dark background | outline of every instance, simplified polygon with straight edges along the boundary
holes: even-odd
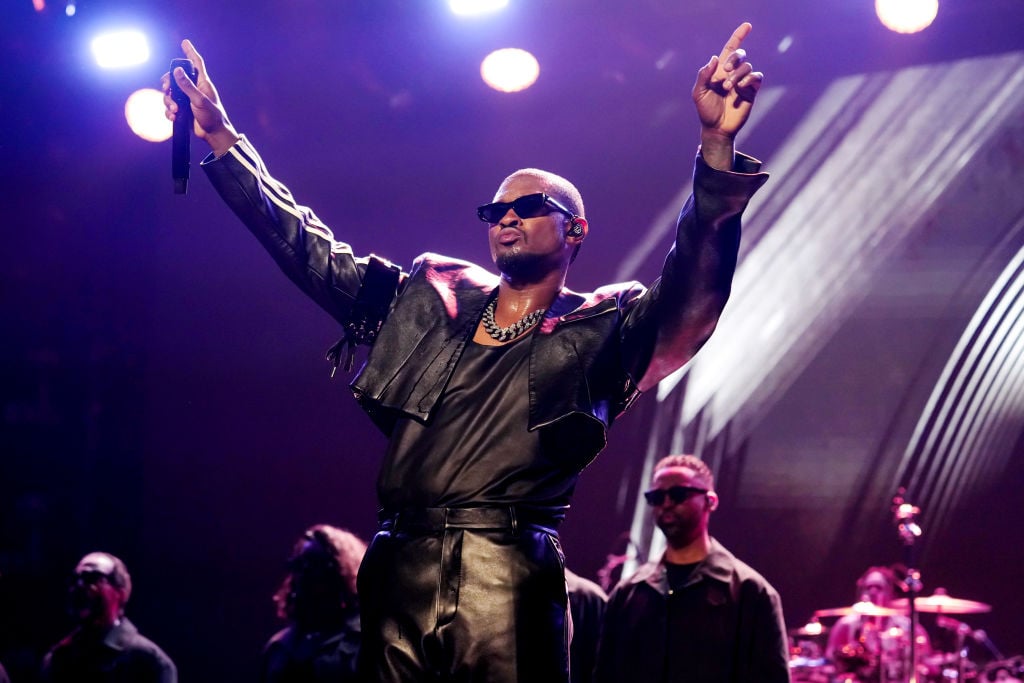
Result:
[[[128,614],[178,662],[181,681],[252,680],[260,647],[278,625],[271,600],[293,539],[312,522],[334,523],[369,538],[375,521],[374,481],[383,439],[356,407],[341,376],[331,379],[323,353],[341,334],[336,324],[292,286],[218,200],[195,163],[188,196],[172,195],[168,145],[142,142],[124,125],[123,100],[133,89],[156,85],[182,38],[190,37],[204,56],[234,123],[254,141],[273,172],[360,254],[376,252],[406,266],[425,250],[487,263],[485,238],[473,211],[514,168],[537,165],[575,180],[586,201],[592,231],[568,284],[581,292],[620,278],[655,278],[669,233],[626,274],[621,261],[688,183],[698,136],[689,96],[694,74],[742,19],[755,25],[746,47],[769,80],[739,147],[763,160],[773,176],[747,229],[744,258],[751,261],[792,208],[806,200],[848,220],[851,239],[871,220],[870,205],[893,199],[886,176],[951,174],[923,215],[888,217],[919,228],[899,243],[872,243],[859,279],[829,291],[835,307],[814,318],[808,343],[762,365],[765,381],[703,439],[710,408],[697,420],[678,418],[680,399],[647,397],[612,430],[609,447],[584,474],[563,537],[570,567],[592,579],[629,532],[645,550],[650,542],[633,519],[645,462],[673,450],[697,450],[716,467],[723,505],[712,521],[715,534],[780,588],[791,627],[804,623],[814,610],[853,602],[853,580],[867,566],[903,558],[888,508],[898,483],[924,498],[919,558],[927,593],[942,585],[956,596],[992,603],[991,614],[964,616],[1009,655],[1024,652],[1024,601],[1017,583],[1023,558],[1020,440],[1024,401],[1012,394],[990,418],[1004,427],[999,448],[950,447],[986,472],[953,489],[913,488],[914,431],[965,328],[1022,244],[1024,162],[1021,105],[1024,4],[1016,0],[944,0],[936,24],[921,34],[899,37],[877,23],[870,0],[521,1],[494,18],[452,18],[440,1],[81,2],[70,19],[57,4],[36,13],[28,0],[8,0],[0,11],[0,164],[4,214],[0,269],[0,657],[16,682],[32,680],[39,657],[70,628],[62,609],[66,578],[80,555],[99,548],[121,556],[137,586]],[[876,100],[870,84],[915,67],[926,70],[879,136],[863,142],[849,120],[805,116],[843,78],[865,78],[864,102],[839,109],[862,119]],[[156,53],[147,66],[121,73],[99,73],[91,64],[86,45],[93,31],[122,17],[145,24]],[[541,59],[541,79],[529,92],[502,96],[480,83],[477,64],[488,51],[509,46],[528,48]],[[969,152],[931,167],[885,164],[884,149],[921,130],[912,113],[942,96],[925,132],[939,150],[977,138]],[[866,165],[811,193],[811,177],[841,153],[851,141]],[[974,130],[945,127],[969,106],[994,123]],[[782,305],[739,288],[730,310]],[[864,214],[854,215],[835,200],[862,187]],[[813,231],[790,243],[772,263],[815,246]],[[832,135],[796,143],[808,120]],[[1012,333],[1003,377],[1017,377]],[[729,337],[765,351],[751,332]],[[944,517],[930,528],[928,515],[941,507]]]

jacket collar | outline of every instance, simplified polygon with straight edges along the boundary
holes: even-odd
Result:
[[[710,543],[708,555],[697,564],[686,583],[687,587],[706,579],[717,581],[721,583],[728,583],[732,573],[735,556],[712,537]],[[663,595],[667,595],[669,591],[664,553],[659,561],[645,564],[629,579],[628,583],[633,584],[646,583]]]
[[[96,630],[81,626],[74,630],[62,643],[68,644],[78,641],[85,641],[94,642],[101,639],[104,646],[114,650],[123,650],[131,639],[138,633],[137,629],[126,617],[122,616],[117,623],[101,634],[97,633]]]
[[[584,296],[566,288],[562,288],[549,310],[549,317],[559,319],[564,317],[584,306],[587,300]]]
[[[479,314],[495,292],[499,283],[499,277],[484,269],[468,262],[455,259],[445,259],[429,253],[426,258],[431,267],[426,270],[426,279],[443,303],[450,320],[464,322],[466,318]],[[549,309],[542,326],[543,331],[548,331],[560,322],[567,322],[606,312],[616,306],[600,306],[606,301],[615,301],[615,294],[621,290],[621,286],[602,287],[592,294],[584,295],[563,287]]]
[[[425,279],[442,302],[449,320],[457,323],[466,323],[466,317],[480,314],[498,285],[498,277],[480,267],[465,261],[453,259],[445,259],[432,254],[428,254],[423,257],[428,266],[424,271]]]
[[[138,633],[137,628],[126,617],[122,616],[118,622],[108,631],[104,639],[104,644],[110,648],[118,651],[122,650],[127,646],[129,641]]]

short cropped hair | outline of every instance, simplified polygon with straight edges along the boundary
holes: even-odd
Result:
[[[585,217],[584,206],[581,194],[572,182],[561,176],[551,172],[533,168],[524,168],[515,171],[502,181],[502,187],[512,179],[519,176],[529,176],[537,179],[545,186],[545,191],[563,203],[576,216]]]
[[[665,456],[654,465],[653,473],[655,474],[660,470],[672,467],[684,467],[692,470],[701,478],[706,480],[710,488],[714,489],[714,475],[709,466],[701,459],[693,455],[687,455],[678,454]]]
[[[124,562],[119,558],[110,553],[99,551],[88,554],[102,555],[111,560],[113,567],[111,572],[106,578],[107,582],[112,586],[118,589],[122,595],[122,606],[127,603],[132,591],[132,584],[131,577]]]

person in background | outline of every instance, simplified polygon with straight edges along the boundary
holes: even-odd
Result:
[[[356,587],[357,572],[366,550],[366,543],[346,530],[319,523],[307,529],[296,543],[288,563],[288,573],[274,596],[278,616],[288,622],[288,626],[271,637],[264,647],[260,680],[264,683],[343,683],[356,680],[356,669],[360,640],[359,604]]]
[[[608,597],[604,590],[596,583],[580,576],[566,568],[565,575],[570,610],[573,628],[570,646],[570,683],[588,683],[592,681],[601,626]]]
[[[76,567],[69,590],[70,613],[78,625],[75,630],[53,647],[44,658],[41,678],[48,683],[176,683],[177,673],[174,663],[156,644],[140,634],[135,626],[125,615],[125,606],[132,594],[132,581],[125,564],[114,555],[103,552],[92,552],[83,557]]]
[[[906,680],[906,661],[909,655],[910,619],[906,614],[850,614],[843,617],[832,627],[825,653],[826,657],[834,662],[841,680],[869,680],[887,683]],[[880,608],[890,608],[894,599],[900,596],[903,582],[894,568],[885,566],[871,566],[856,581],[857,600],[862,603],[870,603]],[[920,623],[915,630],[917,643],[915,655],[920,663],[930,653],[930,640]]]
[[[779,594],[760,574],[732,554],[709,534],[709,518],[719,504],[712,472],[704,462],[692,455],[669,455],[655,464],[652,488],[644,494],[659,529],[665,534],[667,548],[659,560],[642,565],[633,575],[620,582],[610,595],[599,646],[596,679],[598,683],[646,682],[651,683],[789,683],[788,639]]]

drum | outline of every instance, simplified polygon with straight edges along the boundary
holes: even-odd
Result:
[[[966,658],[962,659],[955,653],[935,652],[925,657],[920,666],[920,679],[932,683],[957,683],[961,681],[978,681],[978,668],[974,662]]]
[[[809,629],[805,627],[790,632],[790,657],[789,664],[791,683],[832,683],[836,668],[824,658],[821,640],[823,633],[821,629]]]
[[[835,680],[841,683],[854,683],[867,680],[879,681],[878,666],[878,657],[876,653],[869,651],[861,641],[847,643],[833,653],[835,664],[834,668],[840,675]]]
[[[1024,656],[1018,656],[1013,658],[989,663],[984,667],[983,674],[977,679],[985,683],[989,682],[1012,683],[1024,683]]]
[[[835,668],[825,658],[812,658],[797,656],[791,658],[789,663],[791,683],[832,683],[835,673]]]

